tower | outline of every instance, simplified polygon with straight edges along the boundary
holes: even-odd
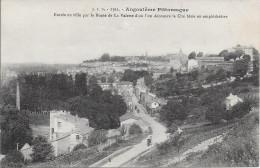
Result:
[[[16,96],[16,107],[20,112],[20,93],[19,82],[17,79],[17,83]]]

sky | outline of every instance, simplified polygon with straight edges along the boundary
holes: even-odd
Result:
[[[101,0],[97,1],[87,0],[57,0],[53,1],[49,0],[1,0],[1,55],[2,63],[80,63],[85,60],[99,58],[104,52],[113,55],[127,56],[134,55],[143,55],[146,51],[150,56],[163,55],[169,53],[176,53],[181,49],[186,55],[191,52],[218,53],[225,49],[230,48],[238,44],[256,47],[259,51],[260,47],[260,1],[256,0],[241,0],[237,1],[229,0],[200,0],[196,1],[186,0],[180,0],[176,1],[164,0],[159,1],[155,0]],[[126,7],[140,8],[144,7],[155,8],[159,7],[189,9],[188,14],[201,15],[220,14],[229,16],[227,19],[181,19],[167,18],[163,19],[157,18],[93,18],[71,17],[54,17],[54,13],[77,13],[86,14],[91,12],[92,8],[108,8],[117,6],[120,10]],[[179,14],[176,12],[156,12],[159,14]]]

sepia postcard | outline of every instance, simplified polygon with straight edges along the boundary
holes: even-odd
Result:
[[[260,0],[98,0],[1,0],[1,48],[0,71],[0,164],[2,168],[41,168],[76,167],[259,167],[259,69],[260,35]]]

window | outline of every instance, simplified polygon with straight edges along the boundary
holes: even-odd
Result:
[[[79,135],[76,135],[76,140],[79,141]]]
[[[58,127],[61,127],[61,122],[58,122]]]

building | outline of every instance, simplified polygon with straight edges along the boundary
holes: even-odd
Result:
[[[226,61],[225,62],[224,57],[197,57],[196,59],[198,62],[199,67],[202,68],[202,67],[206,68],[213,67],[217,66],[225,69],[232,69],[233,63],[232,61]]]
[[[140,97],[141,93],[145,93],[149,92],[149,89],[146,85],[144,81],[144,77],[140,78],[137,80],[137,83],[135,87],[134,92],[138,100],[140,100]]]
[[[24,156],[24,160],[32,160],[31,154],[33,153],[32,147],[27,143],[20,149],[20,151],[23,155]]]
[[[141,93],[140,99],[140,103],[145,107],[147,112],[151,115],[153,116],[154,114],[159,113],[160,113],[160,111],[162,107],[163,106],[167,104],[167,101],[159,98],[155,95],[150,93]]]
[[[112,89],[111,85],[113,84],[107,83],[98,83],[100,87],[101,87],[103,91],[106,90],[111,90]]]
[[[189,59],[187,62],[187,71],[189,72],[193,70],[194,69],[198,68],[199,66],[198,61],[194,59]]]
[[[243,100],[236,95],[233,95],[231,92],[230,94],[227,98],[226,96],[226,108],[227,110],[231,109],[231,107],[240,102],[243,102]]]
[[[76,145],[81,143],[85,145],[86,146],[88,146],[88,137],[89,135],[94,129],[89,126],[89,120],[85,118],[80,118],[76,116],[71,115],[70,112],[62,111],[50,111],[50,140],[54,148],[55,153],[55,157],[61,154],[71,152]]]

